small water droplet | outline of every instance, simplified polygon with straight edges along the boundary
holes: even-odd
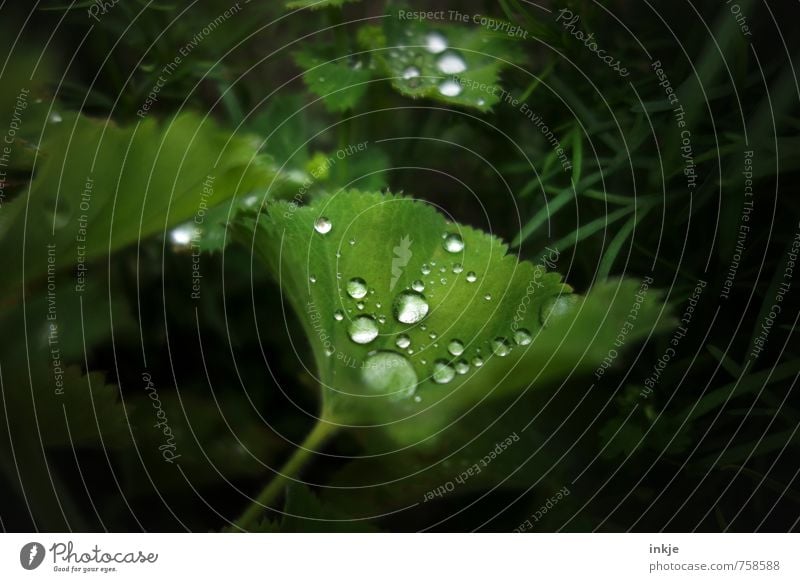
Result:
[[[316,276],[312,275],[309,277],[309,282],[313,284],[317,282]]]
[[[477,280],[477,276],[475,272],[474,271],[470,271],[466,276],[466,280],[471,283],[473,283]]]
[[[325,348],[325,355],[329,357],[333,355],[335,352],[335,348],[331,347],[333,346],[329,346]]]
[[[444,80],[439,86],[439,91],[442,95],[450,97],[455,97],[459,95],[462,91],[462,86],[457,82],[453,80]]]
[[[457,339],[452,339],[448,345],[448,350],[451,355],[456,356],[460,356],[464,351],[464,343]]]
[[[481,98],[480,97],[477,101],[477,105],[480,107],[482,107],[484,106],[486,102],[485,99]]]
[[[362,345],[370,343],[377,337],[379,332],[378,327],[374,319],[368,315],[360,315],[351,321],[348,331],[351,340]]]
[[[406,357],[396,352],[387,350],[375,352],[365,361],[361,372],[364,383],[373,393],[387,396],[392,400],[399,400],[411,397],[415,392],[418,381],[416,373],[413,366]]]
[[[422,324],[421,323],[420,328],[422,331],[426,331],[427,330],[427,326],[426,324]]]
[[[470,368],[469,364],[466,360],[462,359],[455,363],[455,370],[457,374],[462,375],[468,372]]]
[[[475,356],[472,361],[472,365],[476,367],[476,368],[482,366],[484,362],[483,361],[481,357]]]
[[[400,334],[397,338],[395,343],[398,348],[404,349],[408,348],[411,344],[411,340],[409,336],[405,334]]]
[[[510,353],[511,349],[507,339],[502,337],[497,337],[492,342],[492,350],[495,355],[502,357],[506,356]]]
[[[440,281],[441,284],[443,285],[447,285],[447,279],[445,278],[441,278]]]
[[[356,277],[348,281],[346,289],[349,296],[354,299],[361,299],[367,295],[367,286],[365,281],[362,278]]]
[[[378,322],[382,325],[386,323],[386,317],[383,315],[381,315],[377,317],[378,321]]]
[[[420,292],[424,291],[425,287],[424,283],[420,280],[417,280],[413,282],[411,286],[414,291]]]
[[[54,124],[61,123],[63,120],[62,116],[57,112],[53,111],[50,115],[48,119],[49,122]]]
[[[427,264],[423,264],[421,268],[421,273],[424,275],[429,275],[431,271],[430,266]]]
[[[435,54],[440,53],[447,49],[448,43],[445,37],[441,34],[437,32],[431,32],[426,35],[425,40],[425,45],[428,52]]]
[[[447,75],[452,75],[464,72],[467,68],[465,61],[457,54],[449,52],[441,56],[437,61],[436,65],[440,72]]]
[[[356,304],[356,306],[359,311],[363,311],[365,307],[365,305],[363,301],[358,301]]]
[[[452,268],[452,272],[455,274],[459,274],[463,272],[463,266],[459,263],[455,263]]]
[[[446,360],[441,359],[434,362],[434,368],[432,376],[433,381],[438,384],[446,384],[452,381],[455,376],[455,370]]]
[[[521,328],[516,330],[513,337],[516,344],[521,346],[531,344],[532,338],[530,332],[525,329]]]
[[[430,331],[429,337],[431,340],[435,340],[438,336],[438,334],[437,333],[432,331],[431,333]]]
[[[334,313],[334,319],[337,321],[342,321],[344,318],[344,314],[342,310],[341,309],[337,309]]]
[[[353,238],[352,237],[349,241],[349,243],[352,247],[353,246],[356,244],[356,240]]]
[[[424,296],[420,293],[412,290],[401,292],[395,299],[393,307],[395,318],[402,323],[413,324],[422,320],[427,314],[430,306]]]
[[[321,234],[326,234],[331,231],[332,227],[331,221],[326,217],[320,217],[315,220],[314,227],[317,232]]]
[[[170,233],[170,238],[175,248],[185,248],[190,246],[193,239],[199,234],[195,229],[197,228],[189,224],[184,224],[173,229]],[[58,227],[62,226],[57,221],[56,226]],[[58,213],[55,217],[58,218]]]
[[[402,74],[402,78],[405,80],[408,80],[416,78],[420,76],[420,70],[412,66],[405,69]]]
[[[464,243],[462,238],[459,234],[455,233],[450,233],[444,240],[443,245],[445,250],[450,253],[457,253],[463,251],[464,247]]]
[[[423,400],[422,399],[421,396],[417,395],[415,395],[414,398],[414,402],[419,403]]]

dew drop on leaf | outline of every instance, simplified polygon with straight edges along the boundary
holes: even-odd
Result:
[[[452,272],[455,274],[460,274],[463,270],[463,266],[459,263],[457,263],[453,265]]]
[[[424,275],[429,275],[431,271],[430,266],[427,264],[423,264],[421,268],[421,273]]]
[[[328,218],[324,217],[320,217],[315,220],[314,227],[317,232],[321,234],[326,234],[331,231],[332,227],[332,223]]]
[[[492,295],[490,294],[486,294],[484,297],[485,300],[487,301],[491,301],[492,299]]]
[[[467,67],[465,62],[459,55],[452,53],[447,53],[439,58],[436,64],[437,67],[441,73],[449,75],[461,73],[465,71]]]
[[[445,250],[450,253],[458,253],[464,250],[464,243],[462,238],[459,234],[455,233],[449,233],[445,238],[443,244]]]
[[[455,376],[455,370],[446,360],[441,359],[434,362],[434,368],[432,376],[433,381],[438,384],[446,384],[452,381]]]
[[[455,370],[457,374],[462,375],[466,374],[470,368],[469,364],[466,360],[462,359],[455,363]]]
[[[472,365],[476,367],[480,367],[484,364],[483,359],[478,356],[475,356],[472,361]]]
[[[435,54],[439,54],[447,49],[448,45],[446,38],[442,34],[435,32],[431,32],[426,35],[425,40],[425,45],[428,52]]]
[[[531,334],[527,329],[520,329],[516,330],[513,337],[516,344],[521,346],[530,344],[532,340]]]
[[[354,299],[361,299],[367,295],[367,285],[363,278],[355,277],[348,281],[346,289],[349,296]]]
[[[439,92],[443,95],[449,97],[455,97],[459,95],[462,91],[462,87],[458,82],[449,79],[442,82],[439,86]]]
[[[424,283],[420,280],[417,280],[413,282],[411,286],[414,291],[420,292],[424,291],[425,287]]]
[[[393,309],[395,318],[402,323],[413,324],[422,320],[427,314],[429,309],[429,305],[425,297],[421,293],[411,290],[399,293],[394,302]]]
[[[448,350],[451,355],[456,356],[461,355],[464,351],[464,343],[457,339],[453,339],[448,345]]]
[[[506,338],[498,337],[492,341],[492,350],[494,354],[498,356],[503,357],[509,354],[511,350],[511,348]]]
[[[337,321],[342,321],[344,318],[344,314],[342,310],[341,309],[337,309],[334,313],[334,319]]]
[[[466,275],[466,280],[471,283],[475,282],[477,280],[477,276],[475,272],[471,271]]]
[[[399,400],[411,397],[414,393],[418,382],[417,376],[413,366],[405,356],[389,350],[373,353],[363,364],[361,374],[365,385],[374,393],[387,395],[393,400]]]
[[[420,76],[420,70],[412,66],[405,69],[402,74],[402,79],[407,80],[414,79]]]
[[[404,349],[408,348],[411,344],[411,340],[409,336],[405,334],[400,334],[396,340],[396,346],[399,348]]]
[[[374,319],[368,315],[360,315],[351,321],[348,331],[351,340],[362,345],[370,343],[377,337],[379,332],[378,327]]]

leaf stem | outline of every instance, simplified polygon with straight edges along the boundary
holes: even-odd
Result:
[[[286,482],[294,479],[311,459],[337,431],[338,427],[321,417],[302,443],[294,452],[272,480],[266,486],[234,524],[243,530],[253,527],[257,524],[257,520],[264,510],[270,507],[282,493]]]

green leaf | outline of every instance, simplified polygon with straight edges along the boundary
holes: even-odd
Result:
[[[27,281],[41,279],[52,269],[60,270],[76,263],[87,263],[148,236],[164,232],[173,225],[191,219],[200,225],[207,209],[233,196],[243,196],[270,183],[274,173],[270,162],[256,155],[258,144],[250,138],[234,136],[194,114],[181,115],[162,125],[151,119],[126,127],[73,114],[64,115],[61,123],[48,126],[43,139],[35,177],[29,187],[29,192],[10,203],[4,212],[17,218],[0,223],[0,242],[7,254],[6,275],[0,283],[0,296],[19,285],[24,271]]]
[[[310,90],[321,98],[329,110],[333,112],[341,112],[354,108],[365,94],[369,83],[373,75],[372,71],[367,67],[362,59],[338,55],[332,47],[310,50],[310,49],[295,53],[294,57],[298,65],[304,69],[303,79]]]
[[[625,338],[631,343],[660,324],[659,295],[653,290],[639,302],[640,285],[635,281],[615,282],[597,288],[586,298],[573,296],[558,274],[506,254],[508,247],[496,238],[468,227],[450,223],[431,206],[411,198],[349,191],[299,208],[283,203],[270,204],[266,217],[242,222],[238,235],[270,266],[299,317],[310,342],[323,393],[323,416],[334,422],[358,425],[385,423],[384,431],[401,442],[427,438],[480,401],[507,396],[527,387],[546,386],[569,375],[595,367],[606,356],[633,306],[638,305],[636,322]],[[404,297],[423,301],[429,307],[423,319],[413,322],[422,311],[409,310],[398,319],[398,302]],[[402,334],[409,335],[410,346],[397,346]],[[330,223],[330,230],[323,234],[314,227]],[[370,340],[374,328],[379,334]]]
[[[500,72],[514,56],[514,41],[509,36],[492,32],[480,27],[470,27],[403,19],[390,15],[384,22],[384,35],[362,34],[358,38],[367,49],[373,51],[382,74],[390,78],[393,87],[403,95],[414,98],[429,98],[446,104],[470,107],[485,112],[502,99],[502,88],[499,84]]]

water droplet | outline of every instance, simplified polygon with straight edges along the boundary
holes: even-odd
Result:
[[[421,361],[420,361],[422,365],[426,365],[427,364],[427,360],[425,359],[421,359]]]
[[[415,395],[414,398],[414,402],[419,403],[423,400],[422,399],[421,396],[417,395]]]
[[[414,291],[420,292],[424,291],[425,287],[424,283],[420,280],[417,280],[413,282],[411,286]]]
[[[403,323],[412,324],[419,322],[427,315],[429,308],[428,302],[421,293],[414,291],[403,291],[395,299],[393,307],[395,316],[397,320]]]
[[[476,368],[482,366],[484,362],[483,363],[483,359],[477,356],[473,358],[472,363]]]
[[[464,247],[464,243],[462,238],[459,234],[455,233],[450,233],[444,240],[443,245],[446,251],[450,253],[457,253],[463,251]]]
[[[568,314],[577,303],[579,301],[578,296],[570,294],[564,294],[548,298],[542,305],[540,309],[540,320],[543,326],[547,326],[554,323],[564,316]]]
[[[481,98],[480,97],[477,101],[477,105],[480,107],[482,107],[486,104],[485,99]]]
[[[466,280],[471,283],[475,282],[477,280],[477,276],[475,272],[474,271],[470,271],[466,276]]]
[[[405,80],[408,80],[416,78],[420,76],[420,72],[417,68],[412,66],[405,69],[402,74],[402,78]]]
[[[317,280],[315,276],[313,275],[312,274],[309,278],[309,282],[313,284],[316,283]]]
[[[440,272],[441,273],[446,273],[447,269],[445,266],[443,266],[439,268]]]
[[[358,301],[356,305],[357,309],[361,311],[363,311],[365,307],[365,305],[363,301]]]
[[[400,334],[397,338],[395,343],[398,348],[404,349],[408,348],[411,344],[411,340],[409,336],[405,334]]]
[[[342,321],[344,318],[344,314],[342,310],[341,309],[337,309],[334,313],[334,319],[337,321]]]
[[[378,318],[378,322],[382,325],[386,323],[386,318],[384,315],[380,315]]]
[[[358,277],[356,277],[349,280],[346,288],[349,296],[354,299],[361,299],[367,295],[367,286],[365,281]]]
[[[492,341],[492,350],[494,354],[498,356],[503,357],[509,354],[511,350],[510,346],[507,339],[502,337],[498,337]]]
[[[424,275],[429,275],[431,271],[431,270],[428,264],[423,264],[421,268],[421,273]]]
[[[170,238],[174,246],[180,248],[190,247],[193,238],[199,234],[191,224],[184,224],[173,229],[170,233]],[[57,224],[58,228],[61,225]]]
[[[439,384],[446,384],[452,381],[455,376],[455,370],[446,360],[441,359],[434,362],[434,368],[432,376],[433,381]]]
[[[516,344],[521,346],[531,344],[532,338],[530,332],[525,329],[521,328],[516,330],[513,337]]]
[[[487,294],[483,296],[486,301],[491,301],[492,299],[492,295],[490,294]]]
[[[435,340],[438,336],[438,334],[437,333],[432,331],[429,335],[429,337],[431,340]]]
[[[365,315],[360,315],[351,321],[348,331],[351,340],[362,345],[370,343],[377,337],[379,332],[378,327],[375,321],[371,316]]]
[[[453,265],[452,272],[455,274],[459,274],[463,272],[463,266],[459,263],[457,263]]]
[[[445,278],[441,278],[440,281],[441,284],[443,285],[447,285],[447,279]]]
[[[427,326],[425,324],[421,324],[420,327],[420,328],[422,331],[426,331],[427,330]]]
[[[382,303],[380,302],[376,302],[376,304],[375,304],[377,309],[380,309],[382,307]]]
[[[333,346],[329,346],[325,348],[325,355],[329,357],[333,355],[335,352],[335,348],[331,347]]]
[[[464,351],[464,343],[457,339],[453,339],[448,345],[448,350],[451,355],[456,356],[461,355]]]
[[[396,352],[388,351],[379,351],[370,356],[364,363],[361,373],[364,383],[373,393],[385,395],[394,400],[399,400],[411,397],[414,393],[418,382],[417,376],[413,366],[406,357]]]
[[[326,234],[331,231],[332,227],[332,223],[328,218],[324,217],[320,217],[315,220],[314,227],[317,232],[321,234]]]
[[[439,91],[442,95],[450,97],[455,97],[459,95],[462,91],[462,86],[457,82],[453,80],[446,80],[439,85]]]
[[[468,372],[470,368],[469,364],[466,360],[462,359],[455,363],[455,370],[457,374],[462,375]]]
[[[448,45],[446,38],[442,34],[435,32],[428,33],[425,38],[425,44],[426,48],[430,53],[437,54],[442,52],[447,49]]]
[[[356,240],[353,238],[352,237],[349,241],[349,243],[352,247],[353,246],[356,244]]]
[[[63,120],[62,116],[57,112],[53,111],[50,115],[48,119],[49,122],[54,124],[61,123]]]
[[[436,64],[440,72],[447,75],[451,75],[464,72],[467,68],[465,61],[458,55],[454,53],[447,53],[439,58]]]

